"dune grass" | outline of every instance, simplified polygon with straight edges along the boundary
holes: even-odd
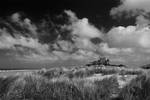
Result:
[[[42,76],[38,75],[30,74],[31,75],[27,75],[20,77],[8,85],[6,91],[2,93],[1,98],[1,100],[109,100],[116,91],[118,91],[118,84],[116,79],[114,78],[110,78],[102,80],[96,80],[93,82],[89,82],[87,85],[87,81],[80,81],[76,80],[72,81],[71,80],[53,81],[49,80],[46,78]]]
[[[118,97],[118,100],[150,100],[150,77],[149,77],[145,75],[142,75],[134,79],[126,86],[122,89]]]
[[[94,67],[92,68],[82,68],[74,70],[59,69],[47,70],[42,70],[37,72],[20,74],[9,77],[4,78],[0,78],[0,100],[149,100],[150,92],[150,79],[145,75],[141,75],[142,71],[131,70],[121,69],[96,68],[94,68]],[[119,89],[119,85],[117,77],[112,74],[122,75],[137,75],[138,77],[134,79],[124,87]],[[111,74],[113,75],[112,76],[104,78],[104,79],[95,78],[94,80],[86,79],[87,78],[96,74],[102,74],[103,76]],[[101,76],[96,76],[99,77]]]

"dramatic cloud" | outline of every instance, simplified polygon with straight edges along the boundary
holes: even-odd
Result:
[[[33,36],[36,36],[37,34],[37,29],[36,25],[32,24],[31,20],[27,18],[22,19],[21,15],[18,13],[16,13],[12,15],[10,19],[11,19],[11,21],[17,25],[19,27],[24,30],[26,30],[26,32],[29,32],[27,33]]]
[[[79,19],[76,17],[75,13],[74,13],[70,11],[65,11],[65,12],[69,17],[69,18],[71,25],[67,26],[63,26],[69,30],[71,30],[71,34],[76,35],[82,38],[90,38],[101,37],[102,35],[102,34],[94,25],[90,24],[87,18]]]
[[[13,25],[12,25],[8,22],[3,22],[4,25],[7,25],[7,27],[1,28],[0,31],[0,48],[1,50],[5,50],[12,51],[7,53],[10,55],[14,55],[14,57],[18,57],[15,59],[19,59],[30,58],[29,61],[34,58],[35,59],[39,59],[40,61],[40,57],[44,58],[44,59],[48,57],[45,57],[49,55],[49,46],[48,44],[44,44],[40,43],[39,38],[38,40],[37,34],[38,34],[36,25],[32,24],[30,19],[26,18],[22,19],[20,14],[18,13],[14,13],[10,18],[11,23],[13,23]],[[8,30],[11,29],[11,32]]]
[[[89,22],[87,18],[83,18],[79,19],[74,12],[66,9],[63,13],[67,15],[68,20],[65,24],[56,25],[52,22],[53,25],[49,25],[48,23],[34,23],[28,18],[23,17],[18,13],[13,14],[8,21],[3,21],[3,26],[0,30],[0,50],[4,50],[7,56],[11,55],[16,59],[21,61],[32,62],[51,62],[64,61],[73,60],[82,62],[92,60],[101,56],[105,56],[111,59],[112,61],[120,63],[126,63],[141,62],[140,57],[144,60],[150,60],[150,29],[148,25],[149,21],[142,14],[136,17],[137,22],[137,26],[130,26],[126,27],[122,26],[114,27],[107,33],[104,33],[99,29]]]
[[[84,50],[92,52],[96,54],[97,51],[98,55],[111,54],[111,55],[123,53],[123,54],[126,53],[132,52],[133,51],[128,48],[124,49],[117,48],[113,48],[109,47],[109,44],[103,41],[107,40],[105,39],[108,37],[104,34],[98,29],[89,23],[87,18],[80,19],[79,20],[73,12],[69,11],[65,11],[68,16],[69,16],[70,24],[68,25],[63,26],[63,29],[70,30],[71,35],[72,34],[75,47],[79,49],[80,50]],[[88,56],[88,53],[87,54]]]
[[[111,48],[120,48],[122,52],[123,51],[125,52],[119,54],[117,50],[113,49],[112,50],[113,52],[117,52],[117,54],[110,57],[120,58],[125,61],[129,63],[139,64],[143,62],[148,62],[150,58],[150,28],[148,26],[144,27],[134,26],[122,27],[124,26],[118,26],[120,27],[115,27],[110,30],[107,35],[107,42]],[[107,44],[105,47],[106,50],[107,46]]]
[[[69,22],[70,24],[62,26],[62,29],[67,30],[69,30],[72,37],[72,39],[74,42],[74,44],[72,44],[76,47],[75,48],[79,49],[83,50],[81,49],[92,51],[94,52],[95,48],[94,46],[95,46],[91,41],[92,38],[97,38],[102,39],[103,37],[103,33],[93,25],[89,23],[87,18],[79,19],[77,17],[72,11],[66,11],[64,12],[68,15],[69,19]]]
[[[111,14],[114,15],[118,13],[120,13],[124,11],[130,12],[131,11],[137,13],[139,11],[143,10],[145,12],[150,12],[150,1],[148,0],[120,0],[121,4],[122,5],[118,5],[120,6],[114,8],[111,10]]]
[[[149,15],[150,11],[150,0],[120,0],[121,4],[117,7],[112,8],[112,10],[110,12],[111,15],[115,17],[121,17],[123,15],[127,17],[127,18],[132,17],[136,17],[136,24],[139,25],[143,26],[144,24],[144,26],[148,24],[150,24],[149,18],[150,19]]]
[[[52,31],[48,31],[46,30],[47,26],[50,30],[52,26],[48,26],[46,22],[45,24],[46,28],[39,25],[32,23],[31,19],[25,18],[24,18],[18,13],[13,14],[10,18],[10,22],[5,22],[5,21],[2,23],[8,27],[1,28],[0,31],[0,49],[3,50],[7,50],[11,51],[11,53],[9,52],[10,55],[14,55],[15,58],[19,60],[32,61],[49,61],[66,60],[70,59],[81,60],[85,60],[97,57],[97,53],[95,53],[96,49],[100,49],[90,40],[96,38],[100,40],[102,39],[103,35],[103,33],[93,25],[89,23],[88,19],[87,18],[79,19],[77,18],[76,14],[71,11],[65,11],[65,14],[68,16],[69,22],[63,25],[59,25],[60,30],[53,31],[57,33],[49,33]],[[48,36],[49,34],[58,34],[58,36],[55,40],[55,42],[51,42],[48,40],[49,42],[43,42],[43,38],[41,41],[41,36],[46,35],[44,36]],[[70,39],[63,40],[61,31],[65,32],[65,31],[70,33],[66,33],[66,37],[69,37]],[[11,32],[8,30],[11,29]],[[39,31],[37,30],[42,30],[43,31]],[[52,39],[53,38],[49,38],[47,39]],[[52,35],[50,35],[50,36],[54,36]]]
[[[118,0],[120,1],[120,5],[117,7],[112,8],[112,9],[110,12],[111,15],[116,18],[121,17],[119,18],[123,17],[130,18],[130,17],[135,18],[136,22],[135,21],[136,26],[132,26],[132,25],[126,27],[122,26],[115,27],[110,30],[107,35],[107,42],[111,48],[117,48],[126,49],[130,51],[131,49],[132,53],[131,54],[127,56],[125,55],[121,56],[116,55],[118,59],[120,56],[122,60],[123,58],[126,62],[130,63],[137,62],[141,63],[142,62],[146,62],[150,60],[150,39],[150,30],[149,26],[150,22],[150,15],[149,17],[150,9],[150,0]]]
[[[30,48],[28,49],[33,49],[37,52],[41,54],[44,54],[48,51],[49,47],[48,45],[39,43],[38,39],[34,39],[30,37],[30,38],[25,37],[21,36],[18,35],[17,37],[13,37],[4,29],[2,30],[0,30],[0,49],[12,49],[14,50],[18,48],[18,47],[22,48],[20,47]]]

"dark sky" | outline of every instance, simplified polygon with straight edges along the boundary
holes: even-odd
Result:
[[[2,0],[4,1],[1,5],[0,9],[1,15],[9,15],[15,12],[17,12],[19,11],[24,13],[31,17],[33,17],[37,19],[41,18],[45,15],[48,14],[52,16],[55,15],[57,15],[63,12],[64,9],[71,10],[75,12],[79,18],[87,17],[90,21],[99,27],[103,26],[104,27],[108,27],[108,28],[112,27],[112,25],[119,23],[113,20],[112,21],[112,17],[110,17],[109,13],[112,7],[114,7],[118,5],[119,4],[118,0],[46,0],[48,1],[44,0]]]

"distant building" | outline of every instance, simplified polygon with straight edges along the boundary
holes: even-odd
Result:
[[[139,68],[146,69],[150,69],[150,64],[146,65],[144,65]]]
[[[117,66],[120,67],[126,68],[128,66],[121,64]]]
[[[105,57],[98,57],[100,58],[96,61],[94,61],[88,64],[86,64],[86,66],[99,65],[109,65],[109,59]]]

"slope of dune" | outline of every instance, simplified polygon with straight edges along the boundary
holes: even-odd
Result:
[[[89,66],[76,66],[68,68],[64,67],[58,68],[45,69],[30,71],[20,71],[19,70],[17,74],[6,75],[6,77],[1,77],[0,80],[0,96],[1,100],[119,100],[135,100],[134,97],[134,91],[130,93],[128,93],[127,89],[132,90],[135,86],[140,89],[140,85],[141,86],[150,80],[146,75],[147,74],[147,70],[140,69],[135,69],[115,66],[107,65],[93,65]],[[133,96],[129,98],[125,98],[131,95],[133,95]],[[145,90],[141,90],[140,92],[141,92]],[[143,83],[141,83],[141,79]],[[8,72],[5,73],[9,73],[9,70]],[[134,86],[132,87],[129,86]]]

